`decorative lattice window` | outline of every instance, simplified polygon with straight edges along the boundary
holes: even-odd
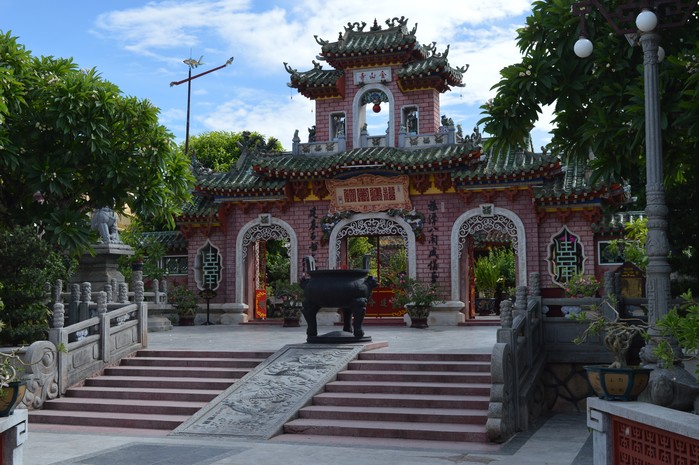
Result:
[[[195,262],[195,281],[199,289],[217,289],[222,277],[222,258],[219,249],[208,241],[205,245],[197,251]]]
[[[161,266],[169,276],[188,275],[188,256],[164,256],[162,259],[162,264]]]

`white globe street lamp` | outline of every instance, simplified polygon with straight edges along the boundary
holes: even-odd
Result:
[[[580,37],[574,45],[574,52],[578,57],[583,58],[587,58],[592,54],[593,50],[593,44],[590,40],[585,37]]]

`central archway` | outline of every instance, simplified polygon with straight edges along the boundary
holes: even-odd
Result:
[[[401,236],[405,241],[408,260],[408,277],[416,278],[416,252],[415,235],[411,227],[403,218],[390,216],[385,213],[364,213],[354,215],[350,218],[344,219],[337,223],[330,234],[329,243],[330,247],[328,269],[336,269],[340,260],[342,239],[348,236],[393,235]]]

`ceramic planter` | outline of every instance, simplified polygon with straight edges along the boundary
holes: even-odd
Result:
[[[647,386],[652,369],[639,367],[612,368],[607,366],[585,366],[590,384],[598,397],[607,400],[616,400],[629,401],[636,400],[640,394]]]
[[[9,385],[1,388],[0,397],[0,417],[5,417],[11,415],[16,407],[23,399],[26,389],[26,381],[14,381],[9,383]]]

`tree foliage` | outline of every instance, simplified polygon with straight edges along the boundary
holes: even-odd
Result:
[[[193,180],[189,161],[176,148],[171,134],[158,121],[159,110],[148,101],[123,95],[117,86],[101,78],[95,69],[81,69],[70,59],[33,56],[8,33],[0,33],[0,186],[0,227],[11,225],[37,225],[46,239],[64,249],[76,252],[86,251],[93,239],[88,216],[94,209],[107,206],[119,212],[127,208],[136,214],[174,226],[173,217],[190,197]]]
[[[579,37],[579,18],[572,15],[571,8],[575,0],[540,1],[533,2],[531,15],[526,19],[526,26],[518,30],[518,44],[523,60],[501,70],[501,80],[493,87],[497,92],[495,98],[482,106],[484,116],[478,124],[485,124],[485,131],[493,135],[491,145],[506,148],[523,144],[534,125],[543,105],[554,105],[554,127],[549,149],[566,157],[586,160],[593,152],[596,174],[604,178],[615,176],[636,181],[643,178],[645,170],[644,125],[643,53],[640,47],[630,47],[626,37],[616,34],[598,11],[586,17],[587,32],[595,47],[591,57],[582,60],[573,54],[573,45]],[[668,56],[660,65],[663,148],[667,178],[680,183],[699,166],[694,156],[699,142],[699,19],[695,13],[684,27],[662,31],[662,45]],[[619,2],[601,1],[610,10]]]
[[[76,263],[53,251],[49,244],[37,236],[36,229],[28,226],[9,229],[0,230],[0,301],[4,302],[5,306],[0,313],[0,321],[4,324],[0,336],[0,345],[14,345],[29,344],[37,340],[47,339],[49,325],[50,309],[47,305],[48,298],[46,285],[55,283],[56,279],[68,279]]]
[[[642,51],[640,47],[630,47],[626,38],[615,33],[601,14],[595,11],[586,17],[587,34],[594,44],[593,55],[582,60],[574,54],[573,47],[580,34],[580,19],[570,12],[575,0],[534,1],[525,26],[518,31],[518,45],[522,55],[522,60],[501,70],[501,79],[494,87],[497,96],[482,106],[484,130],[494,136],[487,142],[495,155],[504,149],[523,145],[537,119],[537,112],[545,105],[553,105],[555,126],[548,149],[561,156],[564,162],[587,160],[593,155],[592,165],[594,179],[624,179],[629,181],[640,203],[635,208],[645,207],[645,112]],[[699,15],[696,10],[683,27],[661,30],[662,44],[667,57],[659,66],[663,167],[665,178],[672,266],[686,276],[699,276],[699,262],[695,259],[699,248],[699,178],[699,157],[695,156],[699,149]],[[602,4],[611,12],[619,1],[601,0]]]
[[[189,152],[205,167],[220,172],[228,171],[236,162],[240,156],[242,147],[254,150],[258,149],[267,151],[278,152],[283,149],[281,143],[274,137],[265,138],[265,136],[256,132],[249,132],[211,131],[189,138]]]

